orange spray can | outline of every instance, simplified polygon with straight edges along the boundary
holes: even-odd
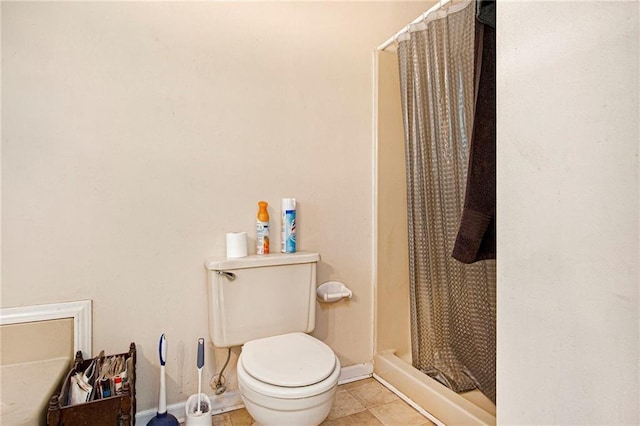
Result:
[[[258,204],[259,208],[257,216],[256,227],[256,254],[269,254],[269,216],[267,208],[268,204],[266,201],[259,201]]]

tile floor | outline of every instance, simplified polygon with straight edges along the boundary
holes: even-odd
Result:
[[[339,386],[333,406],[328,417],[322,424],[326,426],[359,425],[414,426],[433,425],[433,423],[373,378],[369,378]],[[249,426],[253,425],[253,420],[245,409],[241,409],[213,416],[213,426]]]

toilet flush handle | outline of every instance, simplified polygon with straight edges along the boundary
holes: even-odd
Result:
[[[229,281],[233,281],[236,279],[236,275],[234,273],[225,271],[216,271],[217,275],[219,275],[223,276],[229,280]]]

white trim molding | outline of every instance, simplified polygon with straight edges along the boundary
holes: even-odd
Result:
[[[48,304],[6,308],[0,309],[0,326],[5,325],[39,321],[69,318],[73,318],[74,324],[74,354],[78,351],[82,352],[84,359],[92,358],[92,304],[91,300],[76,301]]]
[[[243,408],[245,408],[240,395],[237,390],[227,390],[223,395],[208,395],[212,404],[211,416],[215,415]],[[184,423],[186,420],[186,400],[178,403],[167,406],[167,412],[177,418],[179,422]],[[148,410],[140,411],[135,415],[136,424],[146,425],[150,420],[157,416],[157,407]]]
[[[344,367],[341,368],[341,373],[339,377],[339,385],[340,385],[367,378],[372,376],[373,372],[373,362],[366,362],[365,363],[357,364]]]

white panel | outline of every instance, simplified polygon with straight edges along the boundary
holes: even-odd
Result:
[[[638,301],[639,265],[638,199],[639,105],[639,2],[500,2],[498,9],[498,284],[498,424],[639,424],[639,332]]]

